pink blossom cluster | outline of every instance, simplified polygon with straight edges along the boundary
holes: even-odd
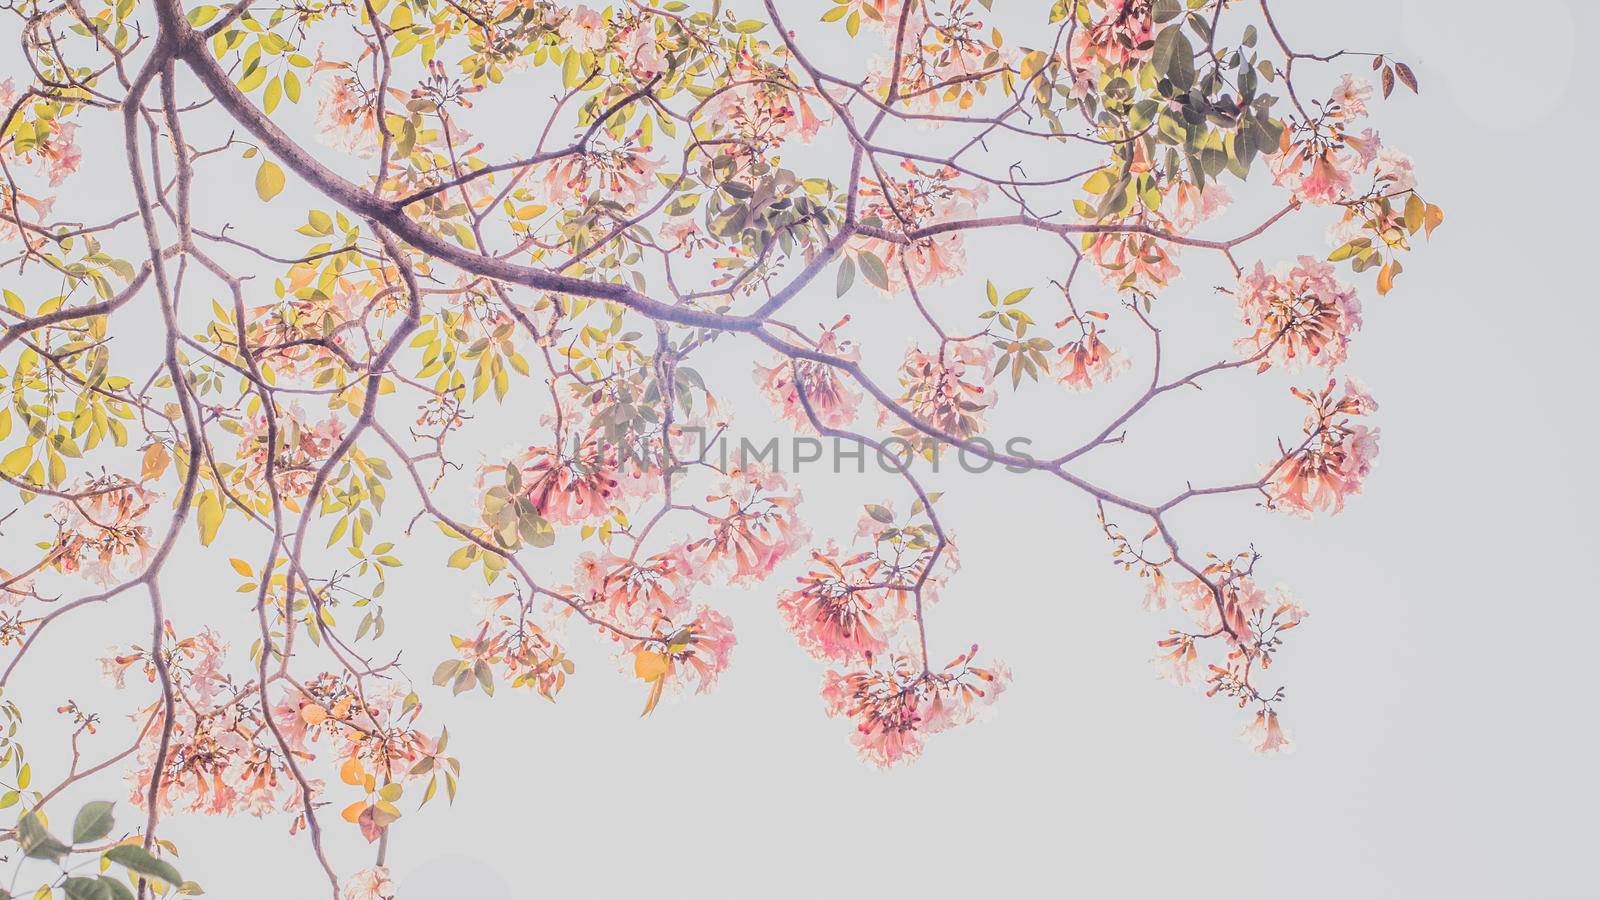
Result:
[[[1346,360],[1350,338],[1362,326],[1361,305],[1354,289],[1335,278],[1333,265],[1309,256],[1300,256],[1296,264],[1270,273],[1260,261],[1254,269],[1240,274],[1237,297],[1241,322],[1254,330],[1237,344],[1247,356],[1264,355],[1266,360],[1294,368],[1313,366],[1331,370]]]

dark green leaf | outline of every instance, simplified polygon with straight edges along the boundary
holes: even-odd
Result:
[[[70,848],[49,834],[45,827],[36,814],[31,812],[22,817],[17,826],[17,837],[19,845],[26,857],[40,859],[48,859],[57,863],[70,852]]]
[[[84,805],[77,814],[73,828],[73,844],[87,843],[106,837],[112,830],[114,823],[113,811],[114,803],[107,801],[93,801]]]
[[[133,844],[124,844],[113,848],[105,854],[106,858],[139,874],[152,876],[170,884],[176,885],[182,882],[182,878],[174,867],[165,861],[155,858],[140,846]]]

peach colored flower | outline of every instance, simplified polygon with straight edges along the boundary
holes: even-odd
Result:
[[[1373,87],[1363,79],[1359,79],[1348,73],[1342,76],[1341,81],[1330,97],[1328,103],[1329,111],[1348,119],[1358,118],[1367,115],[1367,102],[1373,94]]]
[[[748,585],[765,579],[777,564],[802,546],[810,534],[798,516],[799,491],[791,492],[782,476],[759,464],[752,463],[730,471],[716,493],[707,497],[707,503],[724,509],[718,517],[709,519],[713,534],[689,545],[691,551],[700,554],[706,565],[727,565],[732,567],[729,584]]]
[[[50,565],[61,573],[82,572],[97,583],[108,586],[120,579],[142,573],[153,549],[150,543],[151,531],[142,521],[159,495],[119,476],[107,476],[86,482],[75,493],[78,498],[58,500],[50,514],[58,530]]]
[[[346,881],[340,896],[341,900],[391,900],[396,896],[388,868],[383,865],[358,871]]]
[[[1093,0],[1093,7],[1100,12],[1090,26],[1076,30],[1072,45],[1074,63],[1083,68],[1097,62],[1107,67],[1118,68],[1131,66],[1148,59],[1153,48],[1157,26],[1154,20],[1152,0]]]
[[[802,430],[809,431],[812,426],[796,387],[794,371],[798,368],[806,399],[822,425],[828,428],[844,428],[855,420],[861,398],[860,393],[852,388],[836,368],[827,364],[804,359],[793,361],[786,357],[770,367],[756,364],[755,373],[764,397],[780,414],[783,420]],[[819,352],[851,361],[859,361],[859,352],[851,341],[840,341],[835,330],[848,321],[848,317],[821,335],[816,348]]]
[[[353,76],[333,75],[319,101],[317,115],[318,137],[326,146],[360,158],[368,158],[375,155],[380,145],[380,135],[375,100]]]
[[[1360,304],[1353,290],[1335,279],[1332,264],[1303,255],[1294,267],[1271,274],[1259,261],[1253,270],[1240,275],[1238,297],[1241,322],[1255,330],[1237,344],[1246,356],[1266,352],[1267,359],[1295,369],[1308,365],[1331,369],[1344,361],[1351,336],[1362,324]]]
[[[901,401],[915,418],[941,432],[959,438],[965,438],[979,433],[985,429],[985,413],[999,398],[992,385],[992,349],[972,343],[948,343],[932,354],[913,346],[900,366],[900,381],[905,390]]]
[[[606,46],[607,38],[603,14],[584,5],[579,5],[571,10],[570,14],[558,26],[557,32],[570,48],[580,53],[598,51]]]
[[[1263,754],[1282,752],[1286,752],[1291,743],[1280,726],[1277,712],[1273,710],[1265,710],[1257,713],[1254,719],[1245,729],[1241,735],[1241,739],[1252,745],[1255,752]]]
[[[819,660],[849,663],[865,661],[887,649],[884,626],[877,608],[882,601],[882,592],[874,587],[859,564],[865,555],[841,561],[837,546],[830,541],[822,551],[813,551],[812,570],[797,579],[800,587],[779,594],[778,607],[786,625],[806,651]]]
[[[1129,363],[1123,355],[1112,350],[1101,341],[1095,324],[1091,322],[1087,326],[1080,339],[1065,342],[1058,348],[1060,368],[1057,373],[1057,380],[1062,384],[1075,390],[1089,390],[1097,383],[1104,384],[1129,367]]]

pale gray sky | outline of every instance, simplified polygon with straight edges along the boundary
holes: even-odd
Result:
[[[887,774],[862,765],[816,695],[822,672],[781,628],[771,600],[798,560],[761,589],[706,591],[740,629],[734,664],[713,695],[672,702],[641,721],[639,683],[615,672],[606,647],[573,632],[579,675],[555,705],[511,691],[455,697],[421,684],[430,720],[447,723],[465,772],[457,802],[408,813],[394,830],[390,856],[402,898],[663,897],[966,896],[1263,898],[1593,896],[1584,859],[1596,841],[1592,640],[1600,625],[1588,564],[1594,541],[1592,342],[1599,326],[1593,278],[1595,183],[1569,158],[1600,140],[1596,103],[1575,76],[1576,48],[1600,39],[1600,8],[1567,0],[1494,6],[1427,0],[1278,4],[1284,33],[1310,51],[1356,45],[1387,50],[1416,67],[1424,93],[1375,104],[1374,127],[1417,160],[1421,190],[1449,214],[1443,230],[1409,257],[1397,290],[1381,299],[1359,275],[1367,317],[1345,370],[1363,377],[1381,403],[1382,455],[1364,493],[1341,516],[1302,522],[1234,498],[1187,505],[1174,523],[1188,546],[1228,552],[1254,540],[1264,582],[1288,585],[1312,613],[1280,660],[1296,753],[1260,759],[1235,740],[1242,714],[1155,679],[1149,651],[1170,621],[1140,609],[1143,584],[1111,567],[1087,499],[1059,485],[1008,473],[935,478],[964,566],[929,617],[935,657],[975,643],[1011,663],[1016,679],[991,722],[934,737],[920,763]],[[1142,497],[1162,497],[1183,484],[1252,476],[1274,437],[1297,429],[1300,413],[1278,375],[1235,378],[1167,405],[1124,446],[1097,452],[1084,471]],[[311,895],[325,884],[303,839],[286,839],[282,820],[217,822],[175,815],[161,827],[183,850],[184,871],[221,899]],[[148,611],[138,601],[100,609],[48,635],[13,698],[25,705],[37,779],[55,765],[61,730],[50,710],[69,696],[108,712],[136,701],[101,688],[93,658],[104,645],[144,637]],[[421,681],[450,650],[443,634],[468,627],[482,582],[439,565],[446,545],[424,527],[404,546],[409,563],[387,598],[389,639]],[[993,434],[1029,433],[1042,446],[1087,434],[1146,377],[1147,348],[1126,322],[1114,322],[1136,370],[1102,398],[1037,388],[995,409]],[[1175,339],[1177,362],[1216,359],[1237,331],[1220,261],[1193,254],[1156,313]],[[234,660],[243,676],[250,624],[223,555],[188,548],[170,569],[169,603],[182,631],[216,623],[234,636]],[[941,310],[976,302],[983,276],[1044,286],[1058,248],[1005,235],[968,239],[977,284],[934,293]],[[904,347],[903,309],[860,289],[840,302],[826,286],[791,318],[830,322],[848,310],[883,376]],[[798,479],[817,538],[849,536],[860,503],[905,495],[890,477],[811,474]],[[726,339],[706,353],[749,434],[772,426],[748,376],[753,345]],[[202,220],[294,218],[296,186],[262,213],[244,181],[199,197]],[[1324,220],[1307,214],[1247,249],[1248,262],[1321,251]],[[125,192],[121,168],[82,172],[57,209],[94,210],[101,191]],[[520,412],[481,421],[472,448],[495,454],[538,416]],[[344,872],[366,865],[369,852],[332,806],[330,854]],[[1211,233],[1229,234],[1280,198],[1255,180]],[[122,784],[103,781],[69,798],[126,797]],[[401,529],[415,503],[395,499],[391,529]],[[535,565],[561,571],[571,553],[559,549]],[[125,728],[114,722],[98,747],[113,748]],[[1342,69],[1331,67],[1306,83],[1330,85]],[[133,311],[113,327],[138,330]],[[441,491],[460,510],[471,498]]]

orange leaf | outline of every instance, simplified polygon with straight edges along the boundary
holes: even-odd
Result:
[[[351,757],[342,764],[340,771],[341,780],[345,783],[353,785],[363,784],[365,779],[365,773],[359,759]]]

